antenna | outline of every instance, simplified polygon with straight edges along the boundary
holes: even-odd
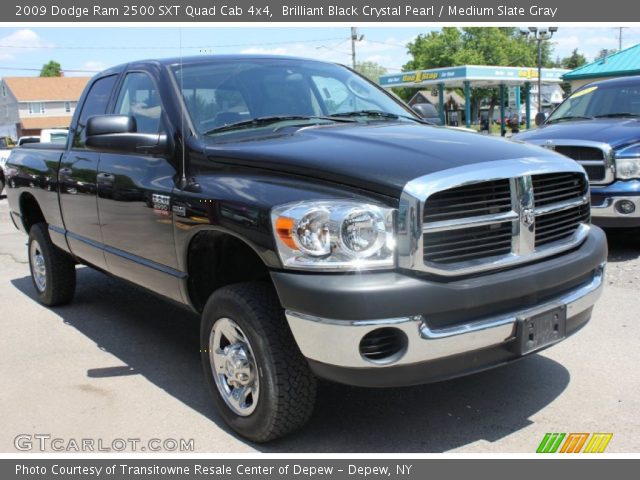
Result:
[[[184,109],[181,109],[181,136],[182,158],[182,163],[181,161],[182,169],[180,183],[181,190],[185,188],[187,184],[186,171],[186,146],[185,148],[186,137],[184,127],[184,119],[185,113]],[[182,27],[179,27],[179,48],[180,80],[180,96],[184,96],[184,82],[183,61],[182,38]]]

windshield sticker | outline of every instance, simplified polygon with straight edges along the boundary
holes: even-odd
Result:
[[[573,99],[591,93],[599,88],[597,86],[593,86],[577,92],[571,95],[569,98]]]

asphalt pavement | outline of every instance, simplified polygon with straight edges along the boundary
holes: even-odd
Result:
[[[166,451],[175,445],[165,440],[191,440],[194,452],[410,452],[534,452],[546,432],[601,432],[614,433],[606,452],[640,452],[640,321],[640,232],[627,231],[609,234],[611,252],[605,292],[595,309],[591,322],[574,336],[560,344],[508,366],[464,378],[418,387],[368,390],[321,382],[315,414],[303,430],[273,443],[258,446],[237,437],[227,429],[209,401],[200,367],[197,317],[150,294],[98,272],[79,266],[76,297],[70,305],[50,309],[37,304],[29,274],[24,236],[9,221],[7,199],[0,196],[0,362],[2,427],[0,431],[0,452],[15,452],[31,445],[31,451],[55,451],[51,445],[73,452],[73,445],[89,438],[104,448],[120,448],[113,440],[132,439],[125,451],[143,451],[151,439],[159,439]]]

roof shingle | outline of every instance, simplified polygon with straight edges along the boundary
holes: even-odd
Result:
[[[564,80],[572,80],[584,78],[592,78],[634,75],[640,73],[640,44],[638,44],[601,59],[582,66],[562,76]]]
[[[48,117],[36,117],[24,118],[20,120],[23,129],[27,130],[36,129],[67,128],[69,128],[71,122],[72,116],[52,116]]]
[[[38,101],[75,101],[79,99],[90,77],[3,77],[4,82],[19,102]]]

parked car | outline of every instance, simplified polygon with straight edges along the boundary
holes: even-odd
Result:
[[[45,143],[57,143],[66,144],[68,136],[68,129],[42,129],[40,135],[40,142]]]
[[[10,150],[6,150],[2,149],[4,150],[0,150],[0,193],[1,195],[3,191],[5,186],[6,181],[5,178],[4,169],[10,153]]]
[[[18,139],[17,146],[21,146],[28,143],[39,143],[40,141],[40,136],[23,136]]]
[[[5,183],[4,167],[6,163],[12,148],[15,146],[13,140],[9,137],[0,137],[0,195],[3,192]]]
[[[435,125],[442,125],[443,123],[437,110],[435,106],[429,103],[420,103],[412,105],[412,108],[420,117],[426,121]]]
[[[590,178],[592,217],[595,224],[607,227],[640,227],[640,75],[596,82],[584,86],[576,91],[557,107],[540,128],[522,133],[511,138],[542,146],[572,158],[584,167]]]
[[[269,441],[304,425],[313,410],[317,377],[357,386],[393,387],[437,381],[499,366],[555,344],[584,327],[602,290],[607,247],[603,232],[589,223],[588,182],[582,166],[550,150],[426,124],[406,105],[346,67],[318,61],[272,56],[199,57],[136,62],[103,71],[90,80],[73,117],[70,144],[31,144],[14,150],[9,158],[8,197],[12,222],[28,235],[28,258],[35,291],[40,302],[53,307],[73,300],[76,264],[85,264],[148,289],[201,314],[201,356],[206,382],[221,416],[234,430],[253,441]]]

